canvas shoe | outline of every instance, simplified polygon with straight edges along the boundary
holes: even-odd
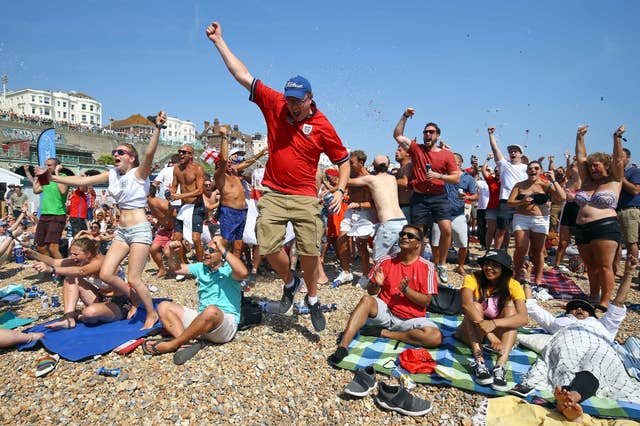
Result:
[[[381,381],[378,385],[378,392],[375,398],[379,405],[385,409],[392,410],[405,415],[414,416],[421,416],[426,414],[433,409],[431,402],[411,395],[407,389],[402,386],[396,386],[388,385]]]
[[[365,397],[377,386],[375,371],[371,365],[365,368],[360,368],[356,370],[353,380],[343,389],[343,393],[358,397]]]
[[[280,303],[280,314],[288,314],[291,310],[293,305],[294,297],[299,290],[304,281],[301,277],[294,277],[294,283],[292,287],[283,286],[283,292]]]
[[[491,386],[493,390],[506,392],[508,390],[506,378],[506,372],[504,366],[498,363],[493,369],[492,374],[493,378],[493,382]]]
[[[436,266],[438,277],[441,283],[446,284],[448,281],[448,273],[447,269],[445,265],[436,265]]]
[[[527,385],[523,384],[516,384],[512,389],[508,390],[508,393],[518,396],[522,398],[525,398],[532,394],[535,390],[535,389]]]
[[[479,384],[484,386],[493,384],[493,377],[486,366],[483,362],[477,362],[477,360],[473,366],[473,370],[475,381]]]
[[[322,308],[319,300],[318,299],[314,305],[310,305],[308,300],[308,296],[305,296],[305,303],[309,308],[310,316],[312,324],[314,328],[317,332],[323,331],[326,326],[326,322]]]

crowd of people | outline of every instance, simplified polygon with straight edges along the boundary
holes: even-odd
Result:
[[[465,169],[463,155],[440,139],[441,129],[434,121],[424,125],[422,143],[404,136],[407,121],[416,115],[416,109],[406,107],[393,131],[399,168],[391,170],[389,157],[377,154],[369,166],[364,150],[347,151],[327,117],[317,108],[309,80],[299,76],[290,78],[280,93],[254,77],[225,43],[220,24],[213,22],[205,31],[231,74],[263,113],[268,128],[268,149],[249,159],[238,149],[230,150],[225,128],[221,128],[222,143],[213,177],[195,159],[193,146],[183,145],[152,182],[149,177],[165,113],[156,115],[156,128],[143,155],[132,145],[122,143],[111,152],[116,162],[111,170],[94,176],[65,176],[57,159],[49,158],[33,177],[25,167],[35,194],[43,193],[39,217],[25,218],[28,203],[19,185],[7,197],[9,222],[0,221],[0,248],[7,253],[16,240],[35,249],[25,250],[39,272],[62,276],[64,316],[49,328],[73,328],[77,322],[106,322],[132,316],[141,305],[147,314],[142,328],[150,328],[160,319],[172,338],[146,341],[142,349],[151,356],[175,351],[174,362],[183,364],[199,347],[196,337],[221,344],[232,340],[240,319],[242,293],[257,283],[262,257],[285,284],[276,312],[286,315],[292,308],[295,294],[304,289],[312,325],[319,333],[327,326],[318,295],[318,287],[331,281],[335,287],[355,280],[353,264],[359,258],[361,276],[356,283],[367,291],[354,309],[329,363],[338,364],[348,355],[349,344],[357,334],[390,338],[422,347],[436,347],[442,343],[442,332],[425,316],[431,299],[454,273],[464,276],[461,295],[464,320],[455,335],[473,350],[473,375],[479,384],[507,391],[506,372],[517,329],[533,317],[554,335],[544,362],[555,356],[578,358],[571,333],[591,332],[612,342],[626,309],[623,304],[638,257],[638,230],[640,223],[640,169],[630,166],[631,152],[622,146],[624,125],[614,130],[612,153],[588,153],[585,144],[586,125],[577,129],[575,157],[566,152],[566,166],[556,167],[553,157],[529,160],[520,145],[498,146],[493,127],[488,127],[488,154],[482,166],[474,155]],[[554,268],[560,268],[573,238],[589,278],[589,299],[568,304],[566,322],[549,317],[535,304],[529,285],[544,284],[545,259],[555,250]],[[543,380],[532,373],[525,385],[549,384],[555,388],[559,410],[570,419],[580,418],[579,402],[592,395],[608,394],[622,382],[603,382],[596,372],[584,374],[585,365],[578,363]],[[197,310],[167,301],[154,308],[148,288],[141,279],[148,257],[157,265],[157,278],[195,276],[200,301]],[[611,301],[617,270],[616,252],[626,251],[625,277],[616,298]],[[469,243],[474,239],[486,253],[477,260],[481,270],[469,274]],[[331,246],[339,263],[338,275],[330,280],[324,267]],[[499,353],[491,372],[485,364],[483,349]],[[317,164],[323,152],[336,165],[322,171]],[[19,238],[30,224],[34,223],[33,242]],[[592,339],[588,350],[597,351],[604,347],[603,339]],[[108,192],[98,197],[92,186],[108,183]],[[456,249],[455,266],[451,271],[447,265],[450,251]],[[69,242],[62,243],[62,233],[69,226]],[[267,153],[266,166],[254,166]],[[78,299],[85,304],[81,312],[75,312]],[[616,391],[612,395],[625,400],[625,394]],[[107,197],[116,202],[112,209],[107,203]],[[24,341],[41,336],[19,336]],[[126,273],[120,266],[126,258]]]

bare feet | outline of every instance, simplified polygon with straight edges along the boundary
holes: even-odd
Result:
[[[164,269],[159,269],[157,273],[153,276],[156,278],[162,278],[166,276],[166,270]]]
[[[40,340],[41,339],[44,337],[44,333],[40,332],[34,332],[30,333],[25,333],[28,337],[28,341],[27,339],[26,343],[29,343]]]
[[[557,386],[555,387],[554,396],[557,401],[557,410],[563,414],[568,420],[579,423],[583,423],[583,419],[582,417],[583,411],[581,406],[578,401],[581,399],[580,395],[574,391],[568,391]]]
[[[159,317],[155,310],[152,313],[148,314],[143,327],[140,329],[149,329],[153,327],[155,323],[159,320]]]
[[[76,324],[75,319],[73,318],[68,318],[61,320],[51,324],[46,325],[45,328],[54,330],[75,328]],[[41,333],[33,333],[36,334],[43,334]]]
[[[459,266],[453,271],[463,276],[467,274],[466,270],[461,266]]]
[[[137,306],[136,306],[133,304],[132,304],[127,314],[126,318],[129,319],[130,319],[136,314],[137,310]]]

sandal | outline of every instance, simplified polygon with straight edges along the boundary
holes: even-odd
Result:
[[[165,353],[161,352],[157,349],[157,345],[160,343],[169,341],[173,340],[173,336],[169,338],[155,339],[145,339],[141,345],[143,350],[144,354],[153,356],[162,355]],[[147,345],[150,343],[150,346]]]
[[[52,355],[48,355],[41,358],[37,361],[36,367],[35,378],[42,377],[48,374],[56,368],[61,357],[57,354]]]
[[[175,365],[183,365],[205,346],[204,342],[198,341],[192,344],[185,345],[174,354],[173,361]]]

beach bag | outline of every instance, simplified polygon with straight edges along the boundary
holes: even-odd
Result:
[[[449,315],[460,315],[462,312],[462,304],[460,290],[446,286],[438,285],[438,293],[432,296],[430,303],[427,309],[429,313],[435,313]]]
[[[238,326],[238,330],[240,331],[248,329],[262,322],[262,309],[260,305],[251,298],[245,298],[243,295],[241,305],[241,313],[240,320]]]

